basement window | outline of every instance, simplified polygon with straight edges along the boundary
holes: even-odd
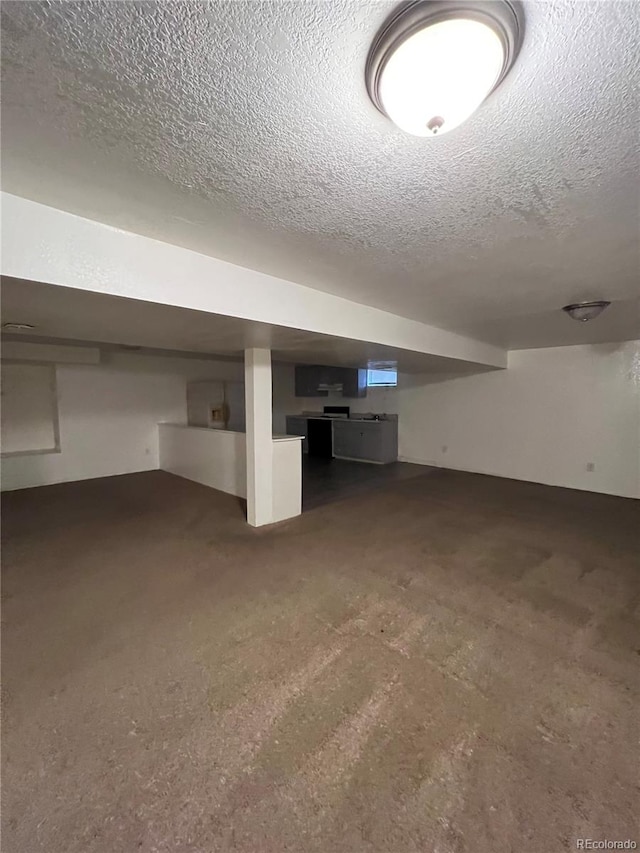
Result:
[[[367,371],[367,387],[393,387],[397,386],[397,369],[385,368],[369,368]]]
[[[2,457],[60,452],[55,366],[46,364],[13,362],[5,361],[2,365],[2,415],[1,419],[2,437]]]

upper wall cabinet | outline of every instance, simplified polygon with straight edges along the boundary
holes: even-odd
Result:
[[[341,388],[342,396],[348,398],[366,397],[367,390],[366,379],[367,371],[360,369],[313,365],[296,365],[295,370],[295,397],[327,397],[331,387]]]
[[[320,372],[321,368],[313,365],[297,365],[295,368],[295,397],[328,397],[328,390],[319,391],[318,388],[321,383]]]
[[[343,370],[343,396],[349,398],[363,398],[367,396],[367,370],[363,369],[351,369],[347,368]]]

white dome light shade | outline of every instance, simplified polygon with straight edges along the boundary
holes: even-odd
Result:
[[[365,71],[367,89],[375,106],[405,132],[419,136],[435,136],[444,134],[462,124],[503,80],[517,57],[524,35],[524,17],[522,5],[516,0],[411,0],[397,8],[377,34],[368,55]]]
[[[460,18],[444,21],[427,26],[405,40],[393,51],[382,69],[378,84],[380,102],[386,114],[402,130],[417,136],[441,135],[460,125],[477,109],[496,85],[505,63],[505,51],[501,39],[491,27],[479,21]]]

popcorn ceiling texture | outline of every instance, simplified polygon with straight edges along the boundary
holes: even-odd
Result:
[[[9,2],[2,3],[4,189],[82,215],[457,331],[482,333],[487,323],[525,316],[541,317],[568,302],[586,298],[633,299],[638,296],[638,94],[638,15],[633,3],[527,2],[525,41],[517,64],[499,89],[465,125],[438,140],[407,137],[374,109],[366,94],[363,71],[370,42],[395,4],[342,0],[299,2],[131,3]]]

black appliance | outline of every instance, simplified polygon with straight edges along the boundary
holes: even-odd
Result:
[[[307,421],[307,431],[308,453],[309,457],[323,458],[329,460],[333,458],[333,429],[330,417],[326,419],[318,418],[309,418]]]
[[[323,417],[330,417],[340,419],[348,419],[350,416],[350,406],[323,406]]]

